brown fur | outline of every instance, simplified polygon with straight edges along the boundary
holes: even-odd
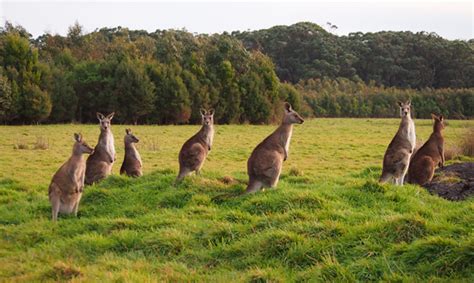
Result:
[[[134,143],[138,143],[139,139],[133,135],[130,129],[126,129],[126,134],[124,138],[125,150],[125,156],[120,170],[120,174],[125,174],[131,177],[138,177],[142,176],[142,163],[140,155],[136,148],[135,149]]]
[[[408,183],[423,185],[432,181],[436,166],[444,166],[445,157],[444,156],[444,138],[441,131],[444,129],[444,120],[443,116],[437,116],[433,114],[431,115],[434,120],[433,132],[425,144],[419,149],[411,160],[408,175]]]
[[[201,108],[202,122],[202,127],[198,133],[197,133],[184,143],[179,153],[179,173],[176,179],[176,183],[180,182],[187,175],[194,171],[199,174],[201,169],[208,154],[211,149],[213,141],[214,133],[213,120],[214,110],[212,109],[208,111]]]
[[[258,191],[263,187],[276,187],[281,171],[283,162],[287,160],[290,140],[292,133],[293,124],[297,123],[302,124],[304,121],[300,115],[292,109],[290,103],[285,103],[285,114],[281,125],[269,136],[262,141],[253,151],[247,163],[247,167],[249,178],[249,183],[245,193],[253,193]]]
[[[114,139],[113,135],[111,131],[111,121],[113,117],[114,113],[110,114],[106,117],[100,113],[97,113],[97,117],[100,122],[100,129],[101,131],[98,142],[94,150],[94,153],[88,157],[86,171],[85,184],[90,185],[104,179],[111,174],[113,164],[116,159],[115,154]]]
[[[414,123],[411,117],[411,104],[409,100],[408,102],[404,103],[399,102],[401,116],[402,118],[399,128],[396,134],[389,145],[385,153],[383,161],[383,167],[382,174],[379,181],[383,183],[393,179],[397,185],[403,185],[404,179],[407,172],[410,160],[416,145],[416,139]]]
[[[90,154],[93,150],[82,138],[81,134],[74,134],[75,142],[72,155],[58,170],[53,177],[49,189],[49,199],[52,206],[52,220],[56,221],[59,212],[68,214],[73,213],[77,216],[78,209],[83,190],[86,165],[83,156],[84,152]]]

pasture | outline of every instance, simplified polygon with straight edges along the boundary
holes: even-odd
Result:
[[[182,143],[198,130],[200,126],[136,126],[112,125],[117,153],[113,176],[97,185],[86,187],[77,218],[61,215],[57,223],[52,223],[47,191],[51,176],[71,154],[74,132],[81,132],[89,145],[94,146],[99,134],[99,125],[1,126],[0,157],[0,280],[37,281],[167,281],[329,281],[357,281],[378,280],[397,281],[474,280],[474,200],[451,202],[429,194],[422,188],[410,185],[400,187],[378,184],[384,151],[398,128],[399,119],[314,119],[295,126],[288,159],[285,163],[278,188],[247,196],[232,198],[218,198],[223,194],[243,191],[247,182],[246,162],[253,148],[277,126],[217,125],[213,148],[205,164],[201,175],[188,178],[177,188],[172,186],[178,167],[177,156]],[[144,177],[137,179],[117,176],[123,157],[123,137],[128,126],[140,140],[137,146],[144,163]],[[454,146],[474,125],[474,121],[453,121],[449,121],[444,133],[447,147]],[[432,130],[432,122],[428,120],[415,120],[418,141],[426,141]],[[458,157],[462,160],[473,160],[467,157]]]

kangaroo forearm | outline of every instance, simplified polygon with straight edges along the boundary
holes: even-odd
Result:
[[[111,153],[108,153],[109,159],[111,164],[112,163],[116,160],[115,154]]]

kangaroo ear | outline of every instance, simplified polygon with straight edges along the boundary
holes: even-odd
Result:
[[[96,112],[96,115],[99,120],[100,121],[104,119],[105,117],[102,113],[98,112]]]
[[[203,109],[205,108],[200,108],[200,114],[203,116],[207,114],[207,110]]]
[[[114,116],[115,112],[111,112],[113,113],[111,113],[106,117],[110,120],[112,120]]]
[[[131,133],[131,129],[127,128],[128,129],[125,129],[126,134],[129,135]]]
[[[411,106],[411,100],[409,100],[411,99],[407,100],[406,105]]]
[[[403,105],[404,104],[400,101],[397,102],[397,103],[399,107],[402,107]]]
[[[443,115],[441,115],[437,118],[439,118],[439,121],[443,121],[444,119]]]
[[[286,102],[284,103],[284,107],[286,111],[287,112],[291,112],[292,111],[292,107],[291,107],[290,103]]]
[[[431,115],[432,119],[437,120],[438,118],[435,114],[431,113]]]
[[[79,133],[74,133],[74,138],[76,142],[81,142],[82,140],[82,135]]]
[[[214,108],[212,108],[208,110],[208,114],[212,116],[212,114],[213,116],[215,112]]]

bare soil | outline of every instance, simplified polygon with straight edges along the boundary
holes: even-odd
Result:
[[[435,176],[430,184],[425,185],[425,187],[430,193],[439,195],[441,197],[449,200],[456,201],[463,200],[473,195],[474,195],[474,162],[467,162],[465,163],[458,163],[447,166],[443,168],[438,168],[435,173]]]

